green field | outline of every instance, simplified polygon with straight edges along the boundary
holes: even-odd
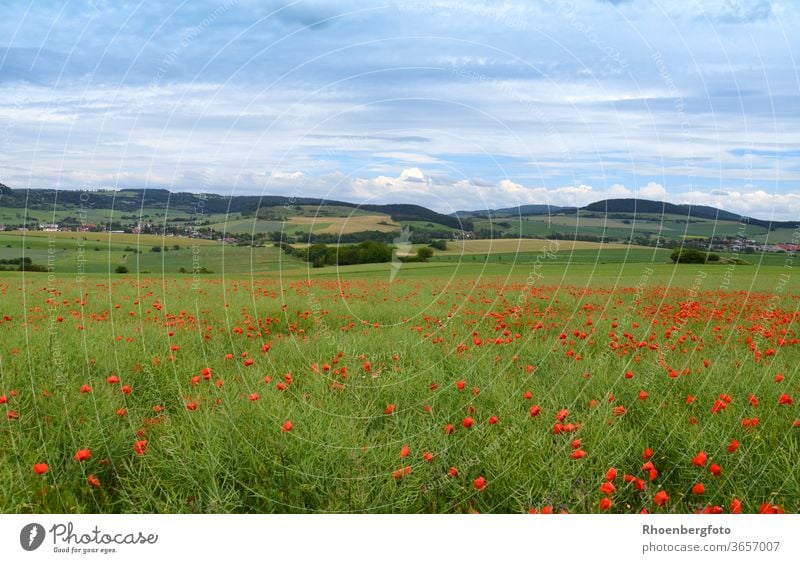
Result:
[[[50,272],[0,272],[0,342],[0,509],[4,512],[102,513],[427,512],[660,512],[800,510],[800,477],[795,469],[800,440],[795,399],[799,399],[798,296],[793,290],[790,256],[750,256],[752,265],[673,265],[665,250],[584,243],[543,248],[549,241],[470,242],[434,256],[431,262],[312,268],[271,248],[234,247],[213,241],[140,237],[141,254],[128,252],[129,275],[112,273],[135,235],[95,236],[3,233],[2,256],[31,255],[44,264],[51,245],[57,255]],[[212,274],[177,274],[179,264],[191,265],[194,255]],[[84,265],[78,268],[78,250],[92,245]],[[153,244],[182,248],[152,253]],[[701,450],[708,460],[693,464]]]

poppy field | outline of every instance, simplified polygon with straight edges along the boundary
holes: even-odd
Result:
[[[479,269],[454,273],[432,268],[408,269],[391,282],[385,272],[305,272],[284,276],[87,276],[83,279],[7,272],[0,277],[0,510],[6,513],[271,513],[275,512],[536,513],[758,513],[797,512],[800,507],[800,399],[798,297],[780,278],[782,267],[767,267],[745,283],[719,267],[676,274],[673,264],[630,265],[621,279],[619,266],[593,269],[590,283],[580,276],[531,276],[525,267],[498,276]]]

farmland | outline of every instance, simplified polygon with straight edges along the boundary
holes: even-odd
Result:
[[[313,268],[272,248],[237,248],[214,242],[156,237],[152,240],[125,235],[34,237],[3,233],[2,257],[17,257],[22,246],[44,264],[50,244],[58,255],[49,273],[0,272],[0,342],[0,508],[5,512],[105,513],[392,512],[767,512],[800,510],[800,477],[795,470],[799,445],[798,296],[791,291],[793,256],[758,256],[748,265],[673,265],[663,249],[546,241],[467,241],[435,255],[431,262]],[[207,264],[208,274],[178,274],[178,265]],[[78,243],[91,248],[81,276],[77,272]],[[126,249],[131,270],[129,275],[112,273]]]

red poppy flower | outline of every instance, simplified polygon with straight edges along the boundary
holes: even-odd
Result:
[[[404,458],[408,456],[410,454],[410,450],[409,445],[405,444],[401,447],[400,454],[400,458]]]
[[[49,470],[49,467],[47,463],[37,463],[33,465],[33,470],[37,475],[41,475],[45,473]]]
[[[489,425],[495,425],[498,421],[499,423],[499,419],[498,417],[493,415],[489,417],[488,421],[487,421]]]
[[[462,421],[462,425],[467,429],[471,428],[474,423],[474,419],[470,417],[464,417]]]
[[[384,414],[389,415],[395,412],[396,408],[396,406],[395,405],[390,403],[385,407]]]
[[[253,365],[254,361],[252,358],[247,358],[244,362],[244,366],[249,366]]]
[[[643,390],[641,390],[638,395],[638,400],[646,400],[648,397],[649,396],[647,392]]]
[[[135,453],[139,455],[143,455],[145,452],[146,447],[149,441],[145,440],[138,440],[140,441],[135,441],[133,447]]]
[[[702,467],[706,464],[707,460],[707,455],[705,451],[701,451],[692,458],[692,464],[696,466]]]
[[[627,379],[630,379],[634,377],[634,372],[630,370],[628,370],[625,374],[625,376],[623,376]]]
[[[455,429],[453,425],[451,424],[447,424],[444,428],[444,433],[447,434],[453,434],[455,431]]]
[[[578,449],[571,452],[570,457],[573,459],[580,459],[586,456],[587,455],[585,451]]]
[[[91,487],[96,488],[100,488],[101,486],[99,479],[92,474],[90,474],[87,478],[87,484]]]
[[[712,475],[716,477],[720,475],[722,470],[721,466],[717,464],[712,463],[709,467],[709,469]]]
[[[656,492],[653,498],[653,502],[659,506],[664,506],[668,502],[669,498],[668,494],[664,490],[660,490]]]
[[[120,379],[118,376],[112,374],[106,378],[106,381],[110,384],[115,384],[119,383]]]
[[[76,452],[74,458],[76,461],[80,462],[91,459],[91,453],[89,449],[81,449]]]
[[[652,450],[651,448],[647,448],[643,451],[642,458],[646,460],[647,460],[651,458],[653,454]]]
[[[411,466],[406,466],[402,468],[394,471],[392,475],[394,479],[400,479],[410,474],[412,469]]]
[[[692,493],[696,495],[701,495],[705,493],[705,488],[703,484],[701,483],[696,483],[692,488]]]
[[[454,478],[459,476],[459,472],[457,468],[453,466],[449,468],[448,472],[448,476]]]
[[[731,502],[730,509],[730,513],[733,514],[741,514],[742,512],[742,503],[739,499],[735,498],[733,498]]]
[[[793,400],[791,396],[785,393],[784,393],[780,395],[778,402],[779,405],[791,405],[793,404]]]
[[[88,384],[83,384],[80,389],[80,393],[84,394],[87,393],[91,393],[92,389],[91,388]]]
[[[124,407],[120,407],[122,408],[117,409],[116,414],[121,417],[126,415],[127,413],[126,409]]]
[[[566,417],[568,416],[569,412],[567,409],[560,409],[556,415],[556,420],[559,422],[563,422]]]
[[[523,399],[528,400],[532,399],[533,395],[532,392],[528,391],[526,391],[523,395]]]
[[[530,416],[535,417],[539,415],[541,411],[541,409],[538,405],[534,405],[530,407]]]
[[[695,401],[695,397],[692,395],[687,395],[685,402],[687,405],[691,405]]]
[[[775,376],[774,381],[777,383],[779,383],[783,381],[783,377],[782,374],[779,373]]]
[[[604,511],[608,510],[612,505],[613,504],[610,498],[606,497],[605,497],[600,500],[599,504],[600,510]]]
[[[479,477],[475,479],[473,483],[475,488],[480,491],[481,490],[483,490],[486,486],[486,480],[483,476],[479,476]]]
[[[616,490],[616,487],[609,481],[604,481],[599,488],[600,492],[604,493],[605,495],[609,495],[613,494]]]
[[[287,420],[283,423],[282,428],[282,432],[289,432],[293,429],[293,425],[291,421]]]
[[[462,391],[465,389],[466,383],[465,381],[461,380],[456,382],[456,387],[458,391]]]
[[[574,449],[578,449],[581,447],[582,441],[583,440],[577,439],[576,439],[571,442],[571,448]]]
[[[121,387],[121,393],[125,394],[126,395],[130,395],[131,393],[131,386],[127,384]]]
[[[159,413],[163,411],[163,407],[159,405],[155,405],[157,406],[153,406],[152,409],[154,413]]]
[[[735,452],[739,447],[739,441],[736,439],[732,439],[727,447],[727,452],[731,453]]]
[[[427,462],[431,462],[433,459],[434,455],[430,452],[427,451],[422,454],[423,459]]]
[[[605,475],[605,479],[608,481],[614,481],[617,475],[617,471],[614,467],[610,467],[612,468],[609,468]]]
[[[196,402],[193,401],[186,404],[186,409],[190,411],[194,411],[197,409],[197,405],[198,406]]]

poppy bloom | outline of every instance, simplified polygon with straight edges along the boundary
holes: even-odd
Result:
[[[523,395],[523,399],[528,400],[532,399],[533,395],[532,392],[528,391],[526,391]]]
[[[456,387],[458,391],[462,391],[465,389],[466,383],[465,381],[461,380],[457,382],[456,383]]]
[[[499,422],[499,418],[496,416],[490,416],[488,420],[488,424],[491,425],[493,425]]]
[[[741,514],[742,512],[742,503],[739,499],[735,498],[733,498],[731,502],[730,509],[730,513],[733,514]]]
[[[402,468],[397,470],[395,470],[392,474],[393,478],[396,479],[400,479],[410,474],[411,472],[411,466],[406,466]]]
[[[642,458],[646,460],[647,460],[651,458],[653,454],[652,450],[651,448],[647,448],[643,451]]]
[[[707,460],[707,455],[705,451],[700,451],[697,455],[692,458],[692,464],[696,466],[702,467],[706,464]]]
[[[541,409],[538,405],[534,405],[530,407],[530,416],[535,417],[539,415],[541,411]]]
[[[130,395],[131,393],[131,386],[126,384],[121,387],[121,393],[125,394],[126,395]]]
[[[617,475],[617,470],[613,467],[609,468],[605,475],[605,479],[608,481],[614,481]]]
[[[475,479],[473,483],[475,488],[480,491],[481,490],[483,490],[486,486],[486,480],[483,476],[479,476],[479,477]]]
[[[444,428],[444,433],[450,435],[448,434],[453,434],[455,431],[455,429],[453,425],[451,424],[446,424]]]
[[[727,445],[727,450],[730,454],[731,453],[735,452],[739,447],[739,441],[736,439],[732,439],[728,446]]]
[[[774,381],[777,383],[779,383],[783,381],[783,377],[782,374],[779,373],[775,376]]]
[[[47,463],[37,463],[33,465],[33,470],[37,475],[41,475],[45,473],[49,470],[49,467]]]
[[[84,394],[87,393],[91,393],[92,389],[91,388],[88,384],[83,384],[80,389],[80,393]]]
[[[163,407],[159,405],[155,405],[157,406],[153,406],[152,409],[154,413],[159,413],[163,411]]]
[[[630,379],[634,377],[634,372],[630,370],[628,370],[625,374],[625,376],[623,376],[627,379]]]
[[[710,464],[709,469],[712,475],[716,477],[720,475],[722,470],[721,466],[717,464]]]
[[[193,401],[186,404],[186,409],[190,411],[195,411],[197,408],[197,403]]]
[[[641,390],[638,395],[638,399],[644,401],[642,400],[646,400],[648,397],[649,396],[647,392],[643,390]]]
[[[778,404],[781,405],[791,405],[793,404],[793,400],[791,396],[785,393],[784,393],[779,397]]]
[[[120,382],[120,378],[117,376],[112,374],[106,378],[106,381],[110,384],[115,384]]]
[[[249,396],[249,400],[251,401],[255,401],[259,400],[259,394],[256,392],[252,392]]]
[[[384,410],[384,414],[389,415],[395,412],[396,408],[397,407],[393,404],[388,404]]]
[[[291,421],[287,420],[283,423],[282,428],[282,432],[289,432],[293,429],[293,425]]]
[[[556,420],[559,422],[563,422],[566,417],[568,416],[569,412],[567,409],[560,409],[556,415]]]
[[[95,488],[100,488],[101,484],[98,478],[96,477],[92,474],[90,474],[87,478],[87,484],[92,487]]]
[[[431,452],[427,452],[427,451],[422,454],[423,459],[427,462],[431,462],[434,456]]]
[[[454,478],[459,476],[459,472],[457,468],[453,466],[449,468],[448,472],[448,476]]]
[[[91,459],[91,453],[89,449],[81,449],[76,452],[74,458],[76,461],[80,462]]]
[[[578,449],[581,447],[582,441],[583,440],[577,439],[576,439],[571,442],[571,448],[574,449]]]
[[[604,481],[599,488],[600,492],[604,493],[605,495],[609,495],[613,494],[616,490],[616,487],[609,481]]]
[[[121,417],[126,415],[127,413],[126,409],[124,407],[120,407],[122,408],[117,409],[116,414]]]
[[[403,458],[407,457],[410,453],[410,449],[408,445],[404,444],[401,448],[400,453],[400,457]]]
[[[654,503],[659,506],[664,506],[668,502],[669,498],[668,494],[664,490],[660,490],[656,492],[653,498]]]
[[[139,455],[143,455],[145,452],[146,447],[148,442],[147,440],[138,440],[140,441],[135,441],[133,447],[135,453]]]
[[[578,449],[575,450],[570,453],[570,457],[573,459],[580,459],[586,456],[586,452],[582,450]]]
[[[612,505],[613,504],[610,498],[606,497],[605,497],[600,500],[599,504],[600,510],[604,511],[608,510]]]
[[[705,488],[703,484],[701,483],[696,483],[692,488],[692,493],[696,495],[701,495],[705,493]]]
[[[253,365],[254,361],[252,358],[247,358],[244,362],[244,366],[249,366]]]
[[[470,417],[465,417],[462,421],[462,425],[467,429],[471,428],[474,423],[474,419]]]

